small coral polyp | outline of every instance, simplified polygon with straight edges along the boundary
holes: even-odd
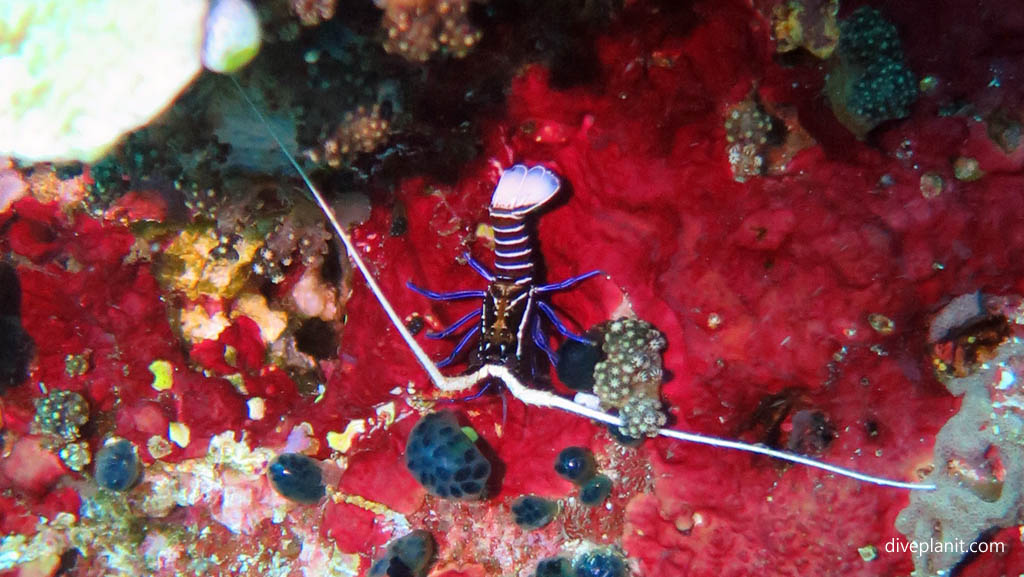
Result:
[[[346,113],[342,121],[320,148],[307,151],[307,155],[315,163],[325,162],[330,167],[337,168],[351,162],[359,155],[372,152],[385,144],[389,136],[390,121],[378,103],[371,106],[360,106],[355,110]]]
[[[663,376],[661,353],[667,344],[663,335],[651,324],[641,320],[626,318],[608,322],[603,329],[603,349],[606,359],[596,364],[594,372],[594,392],[604,406],[618,408],[624,424],[620,429],[625,436],[634,438],[653,437],[666,421],[659,398]]]
[[[299,19],[304,26],[315,26],[334,17],[337,6],[337,0],[288,0],[289,8]]]
[[[839,0],[794,0],[787,2],[775,4],[772,8],[773,29],[778,51],[783,53],[802,48],[819,58],[825,59],[831,55],[839,41],[839,28],[836,17],[839,10]]]
[[[80,428],[89,421],[89,406],[83,396],[77,392],[59,389],[50,391],[46,397],[40,398],[35,401],[36,412],[34,421],[42,432],[54,435],[65,441],[72,441],[80,438]]]
[[[749,178],[761,175],[767,169],[766,153],[773,128],[772,118],[761,107],[753,95],[727,110],[724,124],[728,146],[727,153],[734,178],[738,182],[746,182]]]
[[[381,25],[387,36],[383,47],[389,52],[400,55],[413,62],[426,62],[436,52],[442,49],[456,58],[465,57],[479,42],[482,33],[470,22],[468,15],[470,0],[382,0],[377,3],[385,9]]]

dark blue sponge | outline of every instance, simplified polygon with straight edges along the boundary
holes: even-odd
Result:
[[[574,446],[563,449],[557,457],[554,468],[557,473],[564,478],[578,485],[584,483],[594,476],[596,469],[595,457],[589,449],[582,447]]]
[[[597,506],[604,502],[611,492],[612,482],[610,478],[604,475],[597,475],[591,479],[581,487],[579,495],[580,502],[588,506]]]
[[[627,569],[625,563],[621,557],[609,551],[599,551],[601,550],[588,553],[576,559],[574,565],[574,569],[576,577],[627,577]]]
[[[96,481],[100,486],[113,491],[124,491],[131,488],[137,480],[140,472],[140,463],[135,446],[129,440],[122,439],[108,443],[97,452],[94,472]]]
[[[914,74],[902,60],[880,58],[866,67],[864,75],[854,82],[848,103],[856,115],[876,121],[882,121],[894,118],[902,118],[910,115],[910,108],[918,97],[918,83]]]
[[[541,560],[538,564],[533,577],[572,577],[572,569],[568,560],[562,557],[552,557]]]
[[[431,534],[424,530],[416,530],[409,534],[393,541],[389,544],[383,557],[374,562],[367,574],[368,577],[419,577],[426,575],[433,559],[435,550],[435,543]]]
[[[516,525],[527,530],[540,528],[551,522],[558,511],[558,504],[548,499],[532,495],[518,497],[511,505],[511,509]]]
[[[594,372],[597,363],[601,361],[604,356],[600,344],[592,343],[583,343],[568,338],[559,348],[557,353],[558,359],[556,370],[559,380],[569,388],[580,391],[592,391],[595,383]]]
[[[406,450],[406,465],[417,481],[429,492],[437,497],[467,500],[482,499],[491,471],[491,465],[470,438],[462,430],[454,413],[450,411],[441,411],[425,415],[413,429],[408,440]]]
[[[271,463],[268,469],[268,476],[274,489],[285,498],[296,502],[308,504],[315,503],[325,496],[326,490],[322,480],[322,472],[318,462],[306,455],[295,453],[284,453],[275,458]]]
[[[900,41],[896,27],[883,16],[881,12],[873,8],[862,6],[856,10],[840,24],[840,31],[839,52],[844,56],[862,64],[867,64],[879,57],[894,59],[902,59],[903,55]]]

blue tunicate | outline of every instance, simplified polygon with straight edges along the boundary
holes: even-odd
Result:
[[[129,440],[121,439],[106,444],[97,452],[94,472],[96,481],[100,486],[113,491],[124,491],[130,489],[138,480],[140,472],[140,463],[136,448]]]
[[[609,495],[612,487],[612,482],[606,475],[597,475],[581,487],[579,495],[580,502],[589,506],[597,506],[604,502]]]
[[[326,495],[326,489],[322,480],[322,473],[319,463],[306,455],[295,453],[285,453],[276,457],[270,464],[268,470],[268,476],[273,487],[279,494],[288,499],[299,503],[310,504],[318,501]]]
[[[408,440],[406,450],[406,465],[416,480],[429,492],[437,497],[467,500],[482,499],[491,471],[491,465],[473,442],[461,428],[454,413],[450,411],[442,411],[425,415],[413,429]]]
[[[578,557],[574,564],[575,577],[626,577],[627,573],[627,569],[624,560],[618,555],[610,551],[593,551]]]
[[[551,522],[558,511],[558,504],[548,499],[532,495],[518,497],[512,504],[511,509],[515,523],[520,527],[528,530],[540,528]]]
[[[589,449],[582,447],[574,446],[563,449],[557,457],[555,464],[555,471],[562,477],[578,485],[584,483],[594,476],[596,469],[595,457]]]
[[[552,557],[541,560],[538,564],[533,577],[572,577],[572,570],[571,565],[568,560],[562,557]]]
[[[368,577],[421,577],[427,574],[434,557],[435,545],[432,535],[428,532],[423,530],[417,530],[405,536],[395,540],[389,544],[383,557],[374,562],[368,573]]]

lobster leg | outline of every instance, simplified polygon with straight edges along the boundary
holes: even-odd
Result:
[[[406,283],[407,287],[415,292],[432,300],[443,301],[456,300],[474,298],[483,298],[486,293],[481,290],[467,290],[441,293],[422,288],[417,286],[410,281]]]
[[[599,270],[594,270],[583,274],[555,283],[535,287],[534,291],[538,293],[544,293],[562,290],[570,287],[582,281],[603,273]]]
[[[428,332],[424,335],[428,338],[436,340],[443,339],[451,335],[468,322],[481,314],[481,309],[475,309],[460,319],[450,326],[438,332]]]
[[[482,277],[489,282],[493,282],[495,278],[494,274],[490,271],[481,263],[474,258],[467,252],[464,256],[466,259],[470,267]]]
[[[557,366],[557,356],[550,347],[541,326],[541,321],[539,317],[535,317],[532,323],[532,327],[531,331],[533,340],[537,347],[546,354],[552,366]]]
[[[451,364],[467,345],[473,337],[480,333],[477,331],[468,331],[463,337],[449,356],[435,364],[439,368],[443,368]]]
[[[537,304],[540,309],[548,318],[556,328],[563,336],[581,343],[591,345],[595,343],[581,336],[574,333],[565,326],[559,319],[553,309],[545,302],[538,300]]]

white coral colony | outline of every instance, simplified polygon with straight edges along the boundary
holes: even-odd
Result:
[[[149,122],[171,102],[202,68],[200,58],[206,0],[0,0],[0,107],[0,156],[11,156],[27,162],[80,160],[89,163],[101,157],[123,134]]]

